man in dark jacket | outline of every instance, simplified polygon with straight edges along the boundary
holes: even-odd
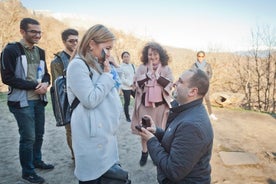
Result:
[[[53,90],[54,83],[56,79],[60,76],[64,75],[70,60],[70,58],[73,52],[76,48],[78,43],[78,31],[70,28],[63,31],[61,34],[62,41],[64,45],[64,50],[56,54],[54,59],[51,63],[50,68],[51,66],[52,85],[52,89],[50,90]],[[67,143],[70,149],[71,153],[72,159],[74,159],[74,155],[72,145],[71,130],[71,126],[72,125],[69,124],[65,125],[65,127],[66,131]]]
[[[20,136],[19,149],[19,156],[22,169],[22,178],[32,183],[43,183],[44,179],[36,174],[35,168],[44,169],[54,169],[53,165],[44,163],[42,160],[41,146],[42,148],[45,120],[45,106],[47,103],[46,92],[47,94],[47,89],[50,83],[50,76],[47,69],[44,50],[36,46],[41,37],[41,30],[39,22],[31,18],[23,18],[20,23],[20,32],[22,36],[22,41],[8,44],[4,49],[1,55],[1,75],[3,83],[9,86],[8,101],[9,110],[13,113],[17,122]]]
[[[169,115],[165,131],[154,126],[156,124],[151,120],[151,126],[146,129],[142,127],[142,132],[139,133],[141,137],[147,141],[148,151],[154,163],[157,167],[157,179],[160,184],[181,184],[192,183],[209,184],[211,181],[211,168],[210,164],[213,141],[213,130],[206,109],[202,103],[204,95],[207,93],[209,86],[209,81],[207,75],[202,71],[198,69],[190,69],[183,73],[175,84],[176,89],[175,94],[175,99],[179,105],[172,108]]]

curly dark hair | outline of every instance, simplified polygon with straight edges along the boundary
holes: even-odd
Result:
[[[160,56],[161,65],[164,66],[168,65],[169,59],[170,59],[168,53],[167,55],[167,51],[159,44],[155,42],[151,42],[147,43],[144,47],[142,51],[141,61],[145,66],[148,62],[148,51],[150,47],[153,50],[158,52]]]

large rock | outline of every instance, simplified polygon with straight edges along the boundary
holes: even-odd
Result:
[[[215,93],[211,94],[210,99],[212,105],[222,107],[240,107],[245,97],[245,95],[240,93],[221,92],[220,92]]]
[[[220,157],[225,165],[255,165],[259,163],[259,161],[256,155],[252,153],[246,152],[228,152],[222,151],[220,152],[219,153]]]

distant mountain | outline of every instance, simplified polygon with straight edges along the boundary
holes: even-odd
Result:
[[[67,24],[67,25],[82,29],[87,29],[93,25],[96,24],[100,23],[100,22],[90,16],[77,14],[72,14],[56,13],[52,13],[51,15],[58,20]]]
[[[258,50],[257,53],[258,57],[264,58],[269,56],[269,54],[272,55],[270,54],[274,54],[276,53],[276,49],[272,49],[274,50]],[[252,50],[248,50],[250,51],[238,51],[234,52],[234,54],[242,56],[245,56],[254,57],[254,56],[256,53],[256,51]]]

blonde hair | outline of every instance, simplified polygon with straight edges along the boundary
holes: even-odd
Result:
[[[89,46],[90,41],[92,40],[97,44],[104,43],[106,42],[115,40],[115,36],[114,35],[109,29],[104,26],[100,24],[96,24],[87,30],[76,49],[71,58],[73,58],[77,55],[78,55],[89,65],[95,69],[99,72],[102,73],[102,70],[97,61],[97,58],[94,57],[92,53]]]

